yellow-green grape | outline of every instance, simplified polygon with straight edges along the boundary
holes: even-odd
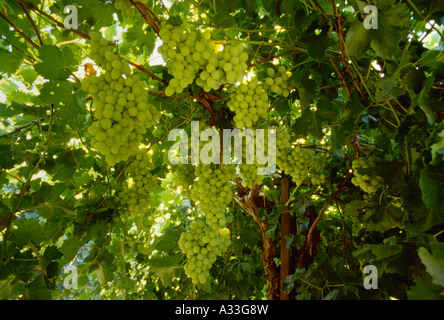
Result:
[[[372,168],[376,167],[378,162],[375,158],[371,157],[369,158],[361,157],[358,159],[354,159],[352,163],[352,167],[354,171],[354,177],[350,180],[354,185],[359,187],[365,192],[371,194],[376,192],[383,183],[383,178],[379,176],[371,177],[368,175],[359,173],[359,169],[365,169]]]
[[[266,118],[269,105],[268,100],[268,95],[265,91],[262,85],[258,80],[254,78],[247,83],[243,83],[239,85],[234,93],[230,95],[230,98],[227,104],[231,111],[235,111],[235,115],[233,119],[237,128],[249,128],[261,118]]]
[[[277,71],[271,67],[267,68],[267,73],[268,77],[264,80],[264,88],[271,91],[276,94],[281,95],[285,97],[288,97],[290,93],[295,87],[295,83],[292,81],[290,79],[292,75],[291,71],[289,71],[282,65],[277,68]]]
[[[192,280],[194,284],[202,283],[206,283],[210,275],[209,271],[216,260],[217,256],[221,255],[226,252],[231,242],[229,229],[225,228],[218,228],[216,229],[208,228],[208,224],[201,220],[196,220],[191,223],[190,229],[186,232],[182,233],[178,242],[179,247],[183,253],[187,255],[187,260],[184,266],[184,271]]]
[[[177,189],[179,186],[181,190],[181,194],[188,198],[191,198],[191,188],[194,182],[195,178],[195,167],[191,164],[181,164],[179,163],[173,167],[172,182],[172,186]]]
[[[207,224],[215,230],[224,227],[226,223],[225,215],[226,207],[231,201],[232,196],[231,194],[230,181],[222,169],[212,169],[210,165],[206,165],[202,164],[197,166],[195,170],[195,174],[197,178],[192,187],[191,193],[193,201],[198,202],[199,209],[206,214],[206,218]]]
[[[116,0],[115,4],[114,2],[114,6],[117,10],[121,11],[121,13],[124,18],[133,17],[134,15],[134,11],[130,1],[126,0]],[[138,1],[141,2],[143,1]]]
[[[166,64],[168,71],[173,77],[170,81],[165,91],[166,96],[170,96],[181,92],[191,84],[195,79],[198,72],[203,69],[211,56],[214,49],[214,43],[208,41],[210,36],[208,31],[202,32],[198,32],[191,30],[186,27],[186,21],[184,21],[181,26],[174,26],[166,22],[162,22],[161,27],[159,31],[159,35],[163,43],[158,50]]]
[[[100,76],[94,75],[82,81],[82,88],[88,92],[93,99],[93,115],[96,120],[87,131],[94,137],[91,142],[94,149],[106,156],[107,163],[112,166],[119,162],[128,160],[130,156],[134,155],[148,128],[154,125],[160,117],[160,113],[155,106],[148,102],[148,89],[138,76],[132,73],[129,63],[119,57],[111,51],[112,47],[98,32],[91,32],[91,56],[104,71]]]
[[[156,185],[158,181],[158,175],[150,173],[154,166],[146,151],[139,150],[136,155],[134,161],[127,167],[128,178],[121,191],[120,191],[116,200],[123,210],[128,211],[131,215],[135,216],[143,214],[149,208],[150,202],[149,194],[155,184]]]

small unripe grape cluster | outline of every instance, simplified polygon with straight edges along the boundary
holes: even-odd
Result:
[[[237,128],[249,128],[261,118],[266,118],[269,105],[268,100],[268,95],[264,89],[262,84],[255,78],[246,83],[242,83],[237,87],[235,92],[230,95],[230,98],[227,104],[231,111],[235,111],[235,115],[233,119]]]
[[[92,56],[105,72],[98,76],[94,75],[82,81],[82,88],[90,94],[94,101],[94,116],[96,120],[87,131],[94,137],[91,142],[94,148],[106,157],[107,162],[112,166],[119,162],[128,160],[130,156],[134,155],[148,128],[155,124],[160,117],[160,113],[157,108],[148,102],[148,93],[144,84],[137,75],[133,75],[127,61],[120,58],[109,49],[113,48],[96,31],[91,34],[92,41],[91,48]],[[103,47],[108,51],[102,50]]]
[[[204,69],[196,80],[196,84],[201,87],[207,92],[219,89],[222,84],[234,84],[243,80],[245,72],[248,66],[247,65],[248,55],[244,50],[244,45],[230,46],[226,46],[218,45],[210,56]],[[222,48],[222,50],[218,49]]]
[[[187,260],[184,266],[185,273],[190,277],[191,277],[194,284],[205,283],[210,276],[209,272],[218,255],[220,255],[226,252],[231,242],[229,229],[225,228],[220,228],[216,230],[209,227],[208,224],[201,220],[191,222],[190,230],[181,234],[178,244],[182,252],[187,255]]]
[[[281,65],[277,68],[277,72],[271,67],[267,68],[267,73],[268,77],[264,80],[264,88],[271,91],[276,94],[281,95],[284,97],[288,97],[292,89],[294,89],[295,85],[290,79],[292,75],[291,71],[287,71],[286,67]]]
[[[277,155],[277,163],[280,168],[289,175],[290,175],[295,183],[299,185],[308,178],[310,178],[312,184],[320,184],[324,183],[326,178],[323,172],[323,167],[315,153],[312,149],[301,148],[299,145],[294,148],[281,150]]]
[[[363,157],[358,158],[360,159],[354,159],[352,163],[352,167],[354,171],[354,177],[350,180],[354,185],[359,187],[365,192],[370,194],[376,192],[383,183],[383,178],[378,175],[373,178],[366,174],[359,173],[359,169],[367,169],[376,167],[378,162],[375,158],[371,157],[367,158]]]
[[[150,173],[155,168],[147,152],[142,150],[139,150],[136,155],[134,161],[127,167],[127,180],[122,189],[116,198],[116,201],[121,208],[134,216],[142,215],[149,208],[150,202],[150,198],[149,194],[158,181],[158,175]]]
[[[195,174],[195,167],[191,164],[183,164],[179,163],[172,168],[173,172],[172,177],[172,186],[177,189],[179,186],[181,189],[181,194],[187,198],[191,198],[191,188],[193,184],[196,177]]]
[[[199,70],[203,68],[213,53],[214,43],[208,41],[210,37],[210,33],[208,31],[200,33],[190,30],[186,28],[186,21],[180,26],[174,26],[165,21],[161,25],[162,27],[158,33],[163,43],[158,50],[166,64],[168,71],[173,77],[170,81],[165,91],[166,96],[171,96],[176,93],[180,93],[193,82]]]
[[[206,220],[208,225],[212,226],[213,230],[217,230],[225,226],[226,222],[225,215],[226,206],[230,203],[232,198],[230,185],[230,181],[222,169],[212,169],[210,165],[198,165],[195,170],[195,174],[197,178],[192,187],[191,194],[194,201],[199,202],[198,207],[199,205],[200,210],[206,214]]]

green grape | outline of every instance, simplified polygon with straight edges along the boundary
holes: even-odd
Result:
[[[93,107],[93,114],[95,119],[89,132],[94,137],[91,141],[93,148],[105,156],[108,163],[112,166],[121,161],[127,161],[129,157],[135,154],[140,143],[148,128],[154,125],[160,117],[160,113],[155,106],[151,105],[148,100],[147,89],[138,76],[132,73],[128,62],[120,58],[112,52],[112,47],[99,33],[94,31],[91,35],[91,58],[105,71],[100,76],[94,75],[82,81],[82,88],[88,92],[94,100]]]
[[[156,185],[158,180],[158,176],[150,172],[155,168],[147,152],[139,149],[135,156],[135,158],[127,168],[127,180],[118,194],[116,201],[122,210],[128,212],[132,215],[135,216],[143,214],[149,208],[150,202],[149,195],[154,185]]]
[[[372,157],[368,158],[362,157],[358,158],[360,159],[354,159],[352,163],[352,167],[354,171],[354,177],[350,180],[354,185],[359,187],[365,192],[371,194],[376,192],[383,183],[383,178],[378,175],[374,177],[370,177],[369,175],[359,173],[359,169],[370,169],[375,168],[378,164],[379,160]]]

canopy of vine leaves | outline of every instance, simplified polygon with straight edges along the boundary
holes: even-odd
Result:
[[[316,300],[323,299],[444,299],[444,0],[435,0],[43,0],[0,0],[0,298],[8,300],[111,299],[141,300],[224,299]]]

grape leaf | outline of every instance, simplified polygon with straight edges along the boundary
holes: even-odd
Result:
[[[434,243],[430,245],[432,252],[431,254],[426,248],[422,247],[418,249],[418,254],[422,262],[426,267],[427,271],[433,278],[433,283],[439,285],[444,286],[444,243]]]
[[[52,45],[42,45],[39,51],[41,62],[36,64],[34,67],[37,72],[44,77],[51,80],[63,80],[67,78],[71,73],[70,68],[76,65],[76,61],[74,57],[73,53],[69,47],[65,46],[60,49],[56,46]]]
[[[160,277],[161,281],[164,286],[168,286],[170,284],[175,272],[176,267],[177,268],[180,261],[180,256],[176,255],[177,256],[167,256],[157,257],[151,258],[148,262],[151,271],[155,273]]]
[[[9,75],[11,75],[15,73],[18,69],[23,60],[23,56],[22,56],[15,51],[10,52],[2,48],[0,48],[0,72],[3,72]]]
[[[422,193],[422,198],[427,207],[440,212],[444,212],[444,203],[442,200],[444,197],[444,171],[442,166],[437,167],[427,167],[421,170],[420,175],[420,186]]]
[[[432,282],[432,276],[427,276],[425,277],[419,277],[414,279],[415,285],[411,286],[407,294],[409,300],[436,300],[439,296],[441,291],[441,287],[437,285]]]

